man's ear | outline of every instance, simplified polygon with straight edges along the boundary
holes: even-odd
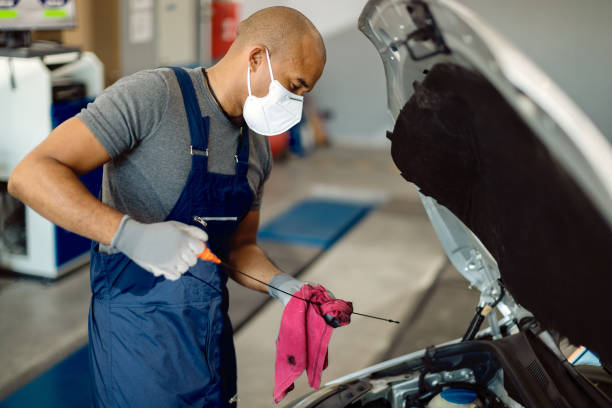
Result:
[[[249,61],[248,61],[250,68],[253,73],[257,72],[257,69],[265,65],[266,61],[266,54],[265,56],[266,48],[262,45],[253,46],[249,52]]]

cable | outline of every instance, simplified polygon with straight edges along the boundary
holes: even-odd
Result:
[[[504,298],[505,294],[505,287],[501,279],[499,279],[497,280],[500,288],[500,294],[498,298],[496,300],[491,306],[493,308],[495,308],[501,301]]]
[[[321,303],[311,301],[300,297],[280,289],[269,284],[246,273],[234,267],[223,261],[220,261],[220,265],[235,272],[239,273],[245,276],[266,286],[295,298],[296,298],[310,304],[321,306]],[[385,321],[391,323],[399,324],[401,322],[391,319],[355,312],[353,310],[352,314],[374,319]]]

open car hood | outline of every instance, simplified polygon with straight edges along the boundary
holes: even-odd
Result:
[[[419,186],[422,201],[447,254],[457,270],[482,292],[481,304],[492,304],[508,289],[497,307],[507,319],[519,320],[531,312],[544,327],[559,331],[576,344],[583,344],[597,351],[604,360],[612,363],[612,316],[607,298],[612,282],[612,150],[609,142],[583,111],[536,65],[469,8],[453,0],[369,0],[360,17],[359,28],[380,52],[386,74],[389,110],[396,122],[391,138],[393,159],[405,178]]]

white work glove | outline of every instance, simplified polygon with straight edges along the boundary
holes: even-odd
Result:
[[[271,296],[277,299],[286,306],[295,292],[299,291],[304,284],[310,283],[293,278],[292,276],[285,273],[280,274],[276,275],[269,281],[268,291]]]
[[[308,284],[312,286],[317,286],[318,284],[313,283],[296,279],[286,273],[282,273],[274,276],[269,282],[268,291],[271,296],[278,299],[285,307],[292,297],[293,294],[300,290],[303,285]],[[332,292],[326,289],[327,294],[332,298],[335,298]]]
[[[119,250],[144,269],[156,276],[162,276],[170,280],[176,280],[192,266],[196,264],[198,255],[205,249],[205,242],[208,238],[207,234],[199,228],[174,221],[149,224],[143,224],[125,215],[111,243],[111,248]]]
[[[316,284],[299,280],[285,273],[277,274],[269,281],[268,291],[271,296],[282,302],[285,307],[291,299],[293,294],[300,290],[303,285],[308,284],[312,286],[316,286]],[[327,324],[335,328],[340,326],[340,323],[330,314],[326,314],[324,318]],[[326,289],[325,289],[330,298],[335,298],[332,292]]]

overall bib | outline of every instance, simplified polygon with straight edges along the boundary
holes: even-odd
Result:
[[[177,281],[170,281],[146,271],[121,253],[101,254],[96,245],[92,247],[90,275],[92,294],[89,316],[90,365],[95,407],[228,407],[233,405],[230,401],[236,394],[236,364],[233,341],[233,331],[228,315],[227,273],[221,266],[200,260]],[[202,228],[208,233],[210,249],[222,259],[227,259],[229,239],[251,207],[253,194],[247,180],[249,152],[248,128],[244,127],[235,157],[236,165],[235,175],[210,174],[207,169],[209,117],[202,117],[192,80],[187,72],[179,68],[172,68],[179,82],[187,115],[192,147],[184,153],[192,156],[192,167],[184,189],[166,221],[177,221]],[[197,216],[208,220],[205,226],[196,221]]]

